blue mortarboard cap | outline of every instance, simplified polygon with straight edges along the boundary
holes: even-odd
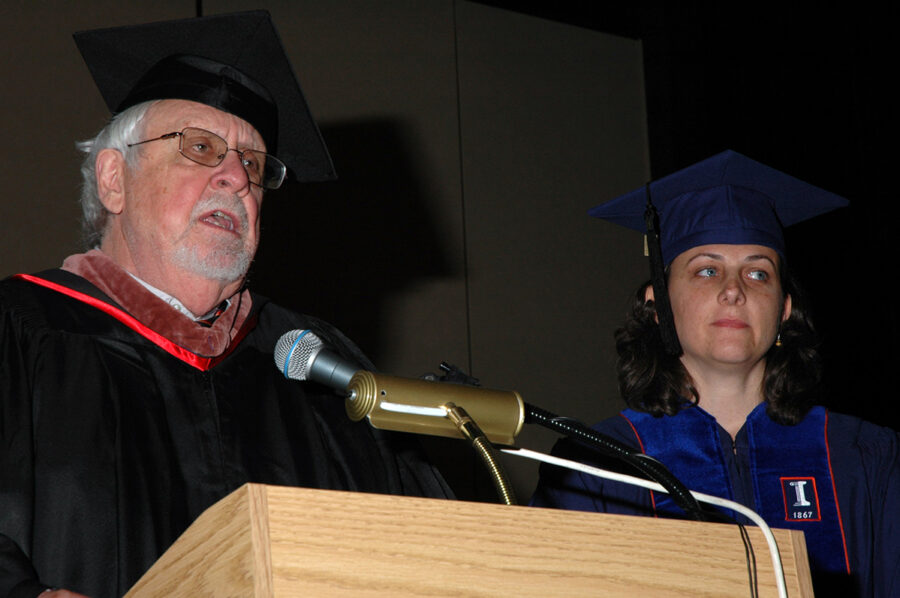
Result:
[[[846,199],[755,161],[732,150],[728,150],[653,182],[649,186],[650,199],[659,214],[659,232],[663,263],[667,265],[681,253],[693,247],[709,244],[756,244],[770,247],[784,257],[785,246],[782,228],[847,205]],[[646,186],[592,208],[588,214],[646,233],[645,212],[648,200]]]

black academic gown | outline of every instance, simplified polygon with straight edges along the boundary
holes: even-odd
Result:
[[[22,279],[0,281],[0,597],[33,595],[44,586],[63,587],[99,598],[123,595],[202,511],[246,482],[447,498],[451,493],[438,473],[423,459],[412,436],[375,431],[364,422],[350,422],[340,398],[321,385],[284,379],[273,363],[273,349],[281,334],[295,328],[312,328],[331,348],[367,367],[372,367],[344,336],[323,322],[287,311],[256,295],[241,340],[221,361],[198,365],[184,361],[96,306]],[[109,305],[111,301],[85,279],[57,270],[43,275]]]

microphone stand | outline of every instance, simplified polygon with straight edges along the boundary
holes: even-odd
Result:
[[[496,490],[502,503],[508,505],[514,505],[518,504],[513,490],[497,458],[498,452],[482,430],[471,416],[461,407],[449,402],[443,406],[447,411],[447,417],[455,424],[462,435],[469,440],[473,448],[484,463]],[[421,377],[427,380],[466,385],[476,387],[480,386],[478,379],[471,377],[456,366],[443,361],[438,366],[444,373],[439,377],[434,374],[427,374]]]
[[[508,505],[516,505],[517,503],[514,493],[496,457],[497,452],[480,428],[464,409],[451,402],[444,405],[447,412],[447,417],[456,425],[459,430],[471,443],[476,452],[484,462],[502,502]]]
[[[658,461],[594,430],[572,419],[561,417],[525,402],[525,423],[541,425],[594,448],[607,455],[628,463],[653,481],[663,486],[677,504],[692,518],[699,521],[709,521],[715,517],[703,509],[685,485]],[[497,458],[497,451],[477,424],[462,407],[450,402],[443,405],[447,417],[452,421],[463,436],[469,440],[486,467],[501,501],[509,506],[517,504],[513,491]]]
[[[703,509],[687,487],[660,462],[626,445],[606,436],[575,420],[561,417],[524,401],[525,418],[523,423],[540,425],[567,436],[606,455],[629,464],[651,480],[658,483],[665,488],[676,504],[695,520],[702,521],[719,520],[717,513],[711,513]],[[488,440],[483,434],[478,446],[473,444],[487,465],[501,498],[506,499],[508,495],[504,489],[508,485],[494,456],[496,452]],[[432,374],[423,377],[427,379],[479,387],[481,381],[468,375],[457,367],[442,361],[439,367],[445,373],[439,378]],[[474,428],[478,429],[477,424],[469,418]],[[461,432],[469,438],[464,429],[460,428]],[[453,404],[449,402],[445,407]]]
[[[429,394],[433,389],[427,387],[434,382],[445,382],[450,390],[454,385],[480,387],[479,381],[463,373],[455,366],[442,362],[440,366],[446,375],[426,374],[421,381],[378,375],[359,369],[349,381],[346,404],[348,416],[355,421],[367,416],[372,426],[402,431],[455,437],[457,432],[469,440],[486,465],[502,500],[508,504],[515,504],[515,500],[497,459],[497,455],[487,435],[475,422],[476,417],[486,416],[490,422],[488,432],[495,441],[510,445],[523,424],[540,424],[598,450],[603,454],[623,461],[664,488],[676,504],[695,520],[710,522],[712,515],[702,509],[690,491],[659,461],[635,449],[603,435],[574,420],[563,418],[524,402],[516,392],[484,390],[483,404],[471,404],[475,417],[470,416],[455,403],[467,394],[453,390],[444,391],[440,407],[416,401],[417,392]],[[442,419],[447,423],[436,426],[423,426],[420,419],[424,416],[435,424]],[[405,397],[404,401],[394,402],[393,396]]]

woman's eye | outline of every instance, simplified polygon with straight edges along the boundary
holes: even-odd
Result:
[[[765,271],[761,270],[754,270],[749,272],[748,277],[755,280],[760,281],[765,281],[769,279],[769,273]]]
[[[712,267],[701,268],[696,274],[701,277],[712,277],[716,275],[716,269]]]

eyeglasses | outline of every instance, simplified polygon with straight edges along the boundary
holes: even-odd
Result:
[[[251,183],[266,189],[276,189],[280,187],[286,175],[286,165],[274,156],[258,150],[229,148],[223,138],[207,130],[193,127],[187,127],[181,131],[168,133],[159,137],[128,144],[129,147],[160,140],[179,138],[179,152],[190,161],[209,167],[215,167],[221,164],[230,150],[237,153]]]

